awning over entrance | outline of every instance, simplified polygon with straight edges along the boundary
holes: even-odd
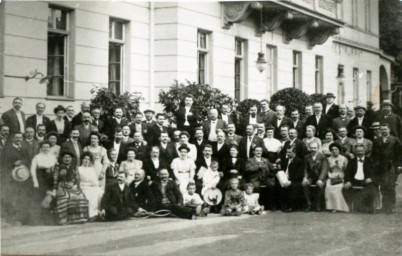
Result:
[[[228,29],[232,24],[241,22],[250,17],[255,21],[256,33],[260,34],[264,32],[271,31],[281,28],[283,32],[283,41],[288,44],[291,40],[300,38],[306,35],[310,49],[316,45],[325,43],[330,36],[339,33],[339,29],[344,23],[338,17],[338,12],[340,0],[291,0],[289,1],[279,1],[247,2],[240,1],[232,2],[222,2],[222,9],[223,27]],[[262,27],[261,24],[261,11],[262,13]]]

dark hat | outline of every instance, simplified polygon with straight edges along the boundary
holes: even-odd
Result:
[[[275,130],[274,126],[272,124],[268,124],[266,128],[266,130]]]
[[[55,114],[59,111],[61,110],[65,112],[66,112],[66,109],[63,107],[65,106],[59,105],[55,108],[54,107],[54,112]]]
[[[370,128],[373,129],[379,129],[380,127],[380,122],[373,122]]]
[[[364,107],[360,105],[356,106],[354,109],[355,111],[359,109],[364,109],[362,110],[366,111],[368,110]]]
[[[336,96],[332,93],[327,93],[326,96],[326,98],[336,98]]]
[[[68,155],[72,157],[73,158],[75,158],[75,155],[70,151],[63,151],[62,153],[61,151],[60,157],[62,158],[66,155]]]
[[[382,106],[380,107],[385,106],[389,106],[394,107],[394,106],[391,102],[390,100],[384,100],[380,105]]]
[[[180,152],[182,149],[186,149],[188,153],[189,151],[190,153],[190,148],[186,145],[188,144],[182,144],[178,149]]]
[[[152,112],[154,115],[155,113],[156,112],[150,109],[147,109],[143,112],[145,113]]]
[[[353,130],[354,132],[358,129],[362,129],[364,133],[365,131],[366,133],[366,128],[363,126],[357,125],[359,126],[355,126]]]

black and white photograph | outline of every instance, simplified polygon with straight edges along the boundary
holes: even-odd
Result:
[[[81,0],[0,0],[0,255],[205,256],[335,256],[402,256],[402,0],[275,0],[253,1],[171,0]]]

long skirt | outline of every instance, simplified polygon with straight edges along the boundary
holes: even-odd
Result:
[[[56,194],[56,204],[55,211],[57,219],[58,224],[61,225],[85,223],[88,219],[89,210],[88,201],[83,193],[77,186],[70,183],[63,183],[59,183],[58,188]]]
[[[91,218],[98,215],[98,213],[101,201],[103,194],[103,190],[100,188],[96,186],[87,186],[81,185],[81,187],[82,191],[89,202],[89,217]]]
[[[325,196],[326,208],[328,210],[335,210],[339,211],[348,212],[350,211],[348,205],[345,200],[342,191],[343,187],[343,183],[340,183],[332,186],[329,178],[327,181],[325,192]]]

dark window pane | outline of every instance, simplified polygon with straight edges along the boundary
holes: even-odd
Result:
[[[67,30],[67,13],[64,11],[55,9],[54,12],[54,13],[56,20],[56,29],[63,30]]]
[[[199,48],[207,49],[206,48],[206,37],[207,37],[206,33],[202,32],[199,32],[199,40],[198,44]]]
[[[113,37],[113,29],[112,31],[113,26],[113,22],[111,19],[109,22],[109,38],[112,39]]]
[[[115,21],[114,24],[115,24],[114,29],[114,39],[124,40],[123,39],[123,23]]]
[[[120,62],[121,62],[121,45],[113,43],[110,43],[109,46],[109,62],[113,63]]]
[[[53,33],[48,33],[48,44],[47,73],[50,77],[49,82],[47,87],[47,91],[48,95],[53,96],[64,96],[64,60],[65,38],[67,36]]]
[[[63,96],[64,94],[64,84],[63,77],[51,77],[47,86],[47,94],[50,96]]]
[[[241,56],[242,54],[242,41],[238,40],[236,40],[236,46],[235,44],[236,48],[236,55]]]
[[[205,64],[206,54],[200,53],[199,52],[198,67],[198,78],[199,84],[205,84]]]

